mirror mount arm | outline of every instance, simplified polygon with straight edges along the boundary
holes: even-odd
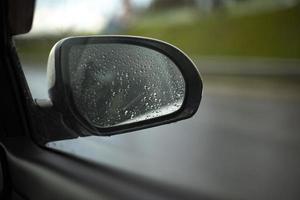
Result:
[[[45,145],[47,143],[51,141],[55,141],[69,139],[73,139],[83,135],[79,134],[78,130],[75,132],[76,129],[68,128],[73,126],[67,125],[61,113],[57,111],[56,110],[51,101],[52,100],[46,99],[35,99],[35,120],[37,125],[38,123],[38,131],[39,135],[35,134],[35,139],[37,139],[38,143],[41,144]]]

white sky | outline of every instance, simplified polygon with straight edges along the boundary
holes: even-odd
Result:
[[[107,22],[112,16],[117,15],[122,12],[122,0],[37,0],[32,30],[30,31],[31,35],[35,34],[39,34],[48,33],[53,34],[67,31],[94,32],[99,32],[105,26]],[[151,2],[151,0],[131,0],[133,5],[133,6],[142,8],[143,7],[147,7]]]

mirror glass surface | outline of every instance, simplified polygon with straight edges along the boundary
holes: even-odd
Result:
[[[183,103],[185,95],[185,81],[180,71],[174,62],[167,56],[155,50],[140,46],[130,44],[108,43],[103,43],[99,44],[93,44],[75,45],[71,47],[68,56],[68,65],[70,86],[73,102],[81,116],[82,116],[93,125],[102,128],[107,128],[146,120],[170,114],[179,110]]]

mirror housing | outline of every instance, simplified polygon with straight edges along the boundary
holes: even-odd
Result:
[[[55,44],[50,53],[48,61],[47,73],[48,81],[48,90],[50,99],[56,112],[58,112],[62,115],[63,123],[69,128],[81,135],[86,135],[90,134],[106,136],[137,130],[174,122],[188,118],[195,114],[199,106],[202,95],[202,81],[199,73],[193,62],[181,51],[177,48],[171,45],[161,41],[142,37],[124,36],[93,36],[89,37],[72,37],[61,40]],[[68,60],[70,56],[71,49],[79,45],[98,45],[107,46],[112,44],[127,45],[133,45],[136,47],[142,47],[158,53],[162,55],[174,63],[182,77],[184,82],[184,97],[178,109],[163,115],[146,118],[140,121],[128,121],[125,123],[121,123],[115,126],[107,126],[102,127],[92,122],[89,117],[78,108],[74,99],[74,91],[72,88],[74,84],[71,83],[70,78],[74,73],[71,73]],[[116,57],[121,56],[116,53]],[[100,103],[96,109],[102,105]]]

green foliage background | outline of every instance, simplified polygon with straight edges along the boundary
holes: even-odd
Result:
[[[220,56],[248,56],[269,57],[292,58],[300,58],[300,4],[296,6],[288,9],[280,10],[276,10],[260,13],[253,15],[228,15],[221,11],[214,15],[206,17],[199,17],[195,16],[195,20],[187,23],[178,24],[174,23],[169,23],[156,17],[155,23],[146,23],[147,20],[131,28],[127,34],[144,36],[156,38],[172,43],[185,51],[191,55]],[[175,14],[172,19],[177,19]],[[165,18],[162,15],[161,19]]]

